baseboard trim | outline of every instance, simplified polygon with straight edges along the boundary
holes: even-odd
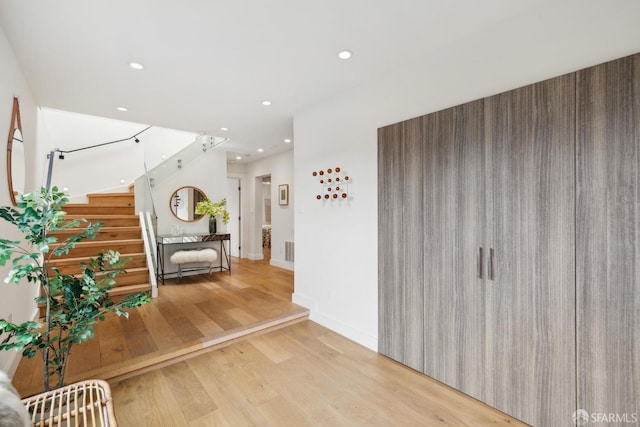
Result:
[[[263,254],[261,253],[249,253],[248,252],[247,257],[249,260],[263,260],[264,258]]]
[[[277,267],[278,267],[292,271],[294,271],[294,263],[289,261],[286,261],[278,259],[271,258],[270,261],[270,265]]]
[[[378,351],[378,340],[377,336],[373,336],[357,328],[355,328],[326,314],[317,309],[317,303],[311,298],[303,294],[293,292],[292,302],[298,305],[308,308],[310,311],[309,319],[326,327],[337,333],[358,343],[376,352]]]

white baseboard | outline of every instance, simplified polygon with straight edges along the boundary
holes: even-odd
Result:
[[[311,312],[316,311],[316,307],[315,302],[314,300],[306,296],[294,291],[292,295],[292,302],[296,304],[304,307],[310,310]]]
[[[270,261],[270,265],[271,265],[282,268],[292,271],[294,271],[294,263],[292,262],[271,258]]]
[[[378,351],[378,338],[342,322],[327,315],[318,310],[316,302],[307,296],[295,292],[292,296],[292,302],[302,306],[310,310],[310,320],[315,322],[368,348],[376,352]]]
[[[264,259],[262,252],[258,253],[249,253],[247,254],[247,258],[250,260],[260,260]]]

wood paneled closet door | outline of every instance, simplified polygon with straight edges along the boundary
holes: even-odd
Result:
[[[487,358],[485,402],[534,426],[570,425],[575,407],[575,242],[574,176],[575,75],[571,74],[487,98],[485,105],[488,183],[487,188],[488,242],[490,259],[488,267],[490,278],[487,282]]]
[[[640,410],[640,53],[633,56],[610,62],[578,72],[577,181],[577,303],[578,325],[578,407],[590,413],[596,412],[613,413],[628,418]]]
[[[424,237],[422,226],[423,188],[422,184],[423,164],[423,134],[422,117],[378,129],[378,188],[379,278],[379,352],[419,371],[423,369],[424,316],[423,297],[423,247]]]
[[[424,228],[426,236],[424,246],[425,374],[482,400],[484,371],[484,279],[486,271],[481,258],[487,256],[487,248],[481,248],[486,229],[485,202],[484,136],[483,101],[476,101],[424,116],[425,158],[424,187]]]

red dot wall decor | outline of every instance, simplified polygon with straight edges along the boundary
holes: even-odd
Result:
[[[329,168],[312,172],[312,176],[317,180],[319,188],[317,194],[315,194],[315,199],[319,201],[341,202],[349,200],[349,185],[353,179],[350,176],[344,173],[341,167],[336,167],[334,168]]]

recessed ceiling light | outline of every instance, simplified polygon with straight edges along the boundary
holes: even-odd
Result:
[[[141,70],[145,67],[141,64],[136,62],[130,62],[129,64],[131,68],[135,69],[136,70]]]
[[[117,110],[123,112],[125,112],[129,110],[125,107],[117,107]]]
[[[264,100],[260,103],[264,106],[269,106],[271,105],[271,101],[265,100]]]
[[[264,152],[264,149],[260,148],[256,151],[260,152]]]
[[[236,160],[240,160],[243,158],[240,156],[236,156],[235,158]]]
[[[292,142],[292,140],[288,138],[283,140],[285,141],[283,142],[287,143],[287,144]]]
[[[339,51],[337,55],[338,57],[339,58],[344,60],[349,59],[353,56],[353,52],[349,50],[341,50],[343,51]]]
[[[226,127],[221,127],[220,130],[223,131],[228,131],[228,128]]]

